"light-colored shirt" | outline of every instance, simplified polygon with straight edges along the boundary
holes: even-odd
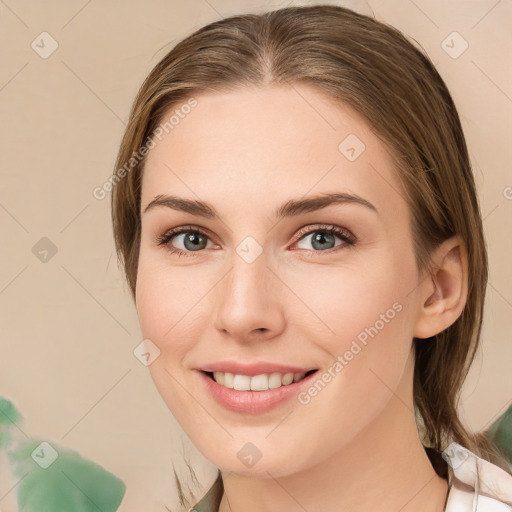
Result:
[[[456,443],[452,443],[443,453],[443,458],[448,462],[449,480],[449,491],[446,504],[445,512],[512,512],[512,476],[497,466],[477,456],[472,452]]]
[[[435,469],[441,476],[446,475],[449,487],[444,512],[512,512],[512,476],[497,466],[481,458],[457,443],[451,443],[447,449],[442,452],[428,448],[427,453]],[[191,508],[189,512],[218,512],[219,507],[223,492],[223,484],[220,470],[216,480],[201,500]]]

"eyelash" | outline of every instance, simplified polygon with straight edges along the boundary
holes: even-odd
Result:
[[[323,253],[331,254],[348,246],[355,245],[356,239],[348,230],[331,225],[320,224],[313,229],[305,230],[300,230],[294,243],[298,243],[306,236],[312,233],[319,233],[338,236],[344,243],[333,248],[323,251],[307,251],[310,256]],[[159,246],[167,246],[168,251],[181,257],[195,256],[194,252],[202,252],[200,251],[185,251],[173,247],[170,243],[173,238],[184,233],[190,233],[202,235],[209,238],[207,234],[200,227],[189,225],[191,226],[184,226],[170,230],[162,235],[157,236],[155,243]]]

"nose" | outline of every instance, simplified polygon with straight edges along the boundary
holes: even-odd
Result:
[[[282,300],[284,284],[269,267],[264,252],[254,261],[249,263],[234,253],[232,260],[232,265],[224,279],[219,283],[212,297],[214,305],[214,324],[215,328],[228,334],[234,339],[241,342],[254,340],[269,339],[280,335],[285,327],[284,304]]]

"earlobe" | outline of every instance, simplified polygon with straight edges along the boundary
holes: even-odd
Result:
[[[425,279],[419,288],[420,292],[418,313],[413,336],[422,339],[431,337],[443,331],[455,322],[464,308],[467,296],[468,265],[466,252],[462,240],[458,237],[454,237],[445,241],[437,248],[432,257],[434,265],[434,271],[429,277]]]

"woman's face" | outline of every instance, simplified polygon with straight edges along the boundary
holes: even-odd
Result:
[[[143,336],[158,356],[148,367],[160,394],[190,439],[214,465],[226,471],[255,475],[285,475],[321,463],[383,417],[395,392],[412,384],[411,345],[420,302],[417,288],[418,278],[413,252],[410,212],[386,148],[353,109],[337,105],[312,86],[296,85],[197,95],[194,108],[172,106],[164,122],[178,109],[172,129],[160,130],[146,161],[142,187],[142,230],[136,294],[136,304]],[[266,385],[268,378],[249,379],[250,375],[318,370],[304,380],[279,387],[280,375],[270,377],[270,391],[235,391],[213,381],[200,369],[247,375],[234,378],[234,387]],[[331,194],[358,196],[362,201],[322,202],[292,205]],[[165,195],[208,204],[210,208],[184,208],[185,201],[163,201]],[[170,230],[184,227],[186,232],[165,238]],[[229,363],[242,365],[230,372]],[[261,367],[243,368],[259,362]],[[338,232],[325,232],[333,226]]]

